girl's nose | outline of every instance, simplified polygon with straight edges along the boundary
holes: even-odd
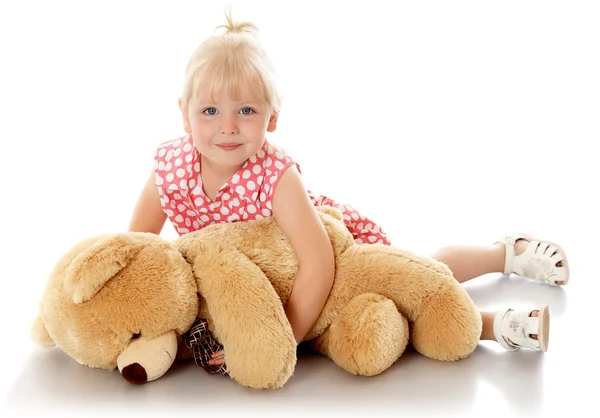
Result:
[[[222,129],[221,130],[222,134],[236,134],[240,131],[237,125],[235,117],[225,117],[223,121]]]

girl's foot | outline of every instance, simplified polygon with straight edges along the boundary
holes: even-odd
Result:
[[[513,309],[509,309],[497,313],[494,319],[494,332],[496,339],[503,347],[509,351],[514,351],[523,348],[546,352],[548,348],[550,318],[548,306],[544,306],[539,309],[528,311],[517,312]]]
[[[559,245],[550,242],[538,240],[531,236],[523,234],[508,235],[496,243],[497,246],[504,246],[505,260],[503,274],[508,275],[513,273],[523,277],[552,285],[567,285],[569,278],[569,269],[565,252]]]

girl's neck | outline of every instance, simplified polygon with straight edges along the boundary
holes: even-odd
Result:
[[[203,193],[209,198],[211,202],[215,201],[218,192],[233,176],[240,169],[242,165],[238,166],[221,166],[215,164],[201,155],[201,171],[200,175],[203,186]]]
[[[243,164],[236,166],[225,166],[216,164],[209,160],[205,156],[201,155],[201,173],[211,175],[209,176],[213,178],[223,179],[226,181],[230,179],[234,174],[236,174],[243,165]]]

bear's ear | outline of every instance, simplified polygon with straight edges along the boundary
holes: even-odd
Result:
[[[90,300],[105,284],[111,278],[127,265],[130,260],[139,252],[144,245],[131,234],[121,233],[98,241],[76,257],[67,268],[64,285],[66,290],[71,293],[74,303],[81,303]]]
[[[32,325],[31,330],[31,334],[33,341],[40,345],[44,347],[51,347],[55,345],[54,341],[49,334],[43,321],[39,315],[38,315]]]

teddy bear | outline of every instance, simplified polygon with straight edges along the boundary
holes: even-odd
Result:
[[[297,343],[284,311],[298,268],[298,262],[290,242],[274,220],[269,217],[256,221],[216,224],[182,236],[170,242],[155,234],[129,232],[104,235],[83,240],[66,253],[55,266],[40,300],[40,310],[32,329],[34,340],[47,347],[56,345],[81,364],[111,370],[118,368],[125,379],[133,383],[145,383],[162,377],[180,355],[183,338],[197,318],[206,319],[210,333],[224,348],[228,375],[244,386],[256,389],[274,389],[282,387],[294,373]],[[481,316],[465,289],[456,281],[448,267],[438,261],[397,247],[380,244],[357,244],[342,222],[342,213],[335,208],[321,207],[318,212],[330,238],[335,256],[334,284],[322,312],[304,340],[310,347],[333,360],[338,366],[356,375],[374,376],[387,370],[401,357],[409,342],[422,355],[442,361],[455,361],[469,356],[477,346],[481,332]]]

